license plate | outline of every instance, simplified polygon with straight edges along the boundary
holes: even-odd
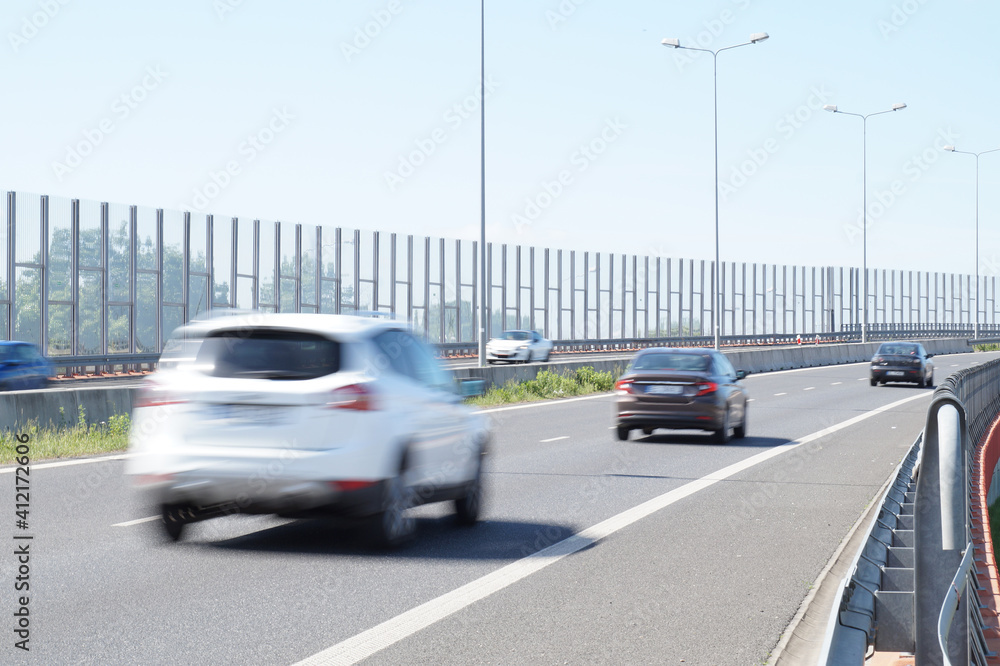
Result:
[[[683,391],[683,387],[671,385],[650,385],[646,387],[646,394],[666,395],[680,395]]]
[[[886,376],[904,376],[906,372],[902,371],[888,371]]]
[[[252,405],[211,405],[207,411],[207,418],[212,421],[224,421],[234,425],[274,425],[280,422],[281,418],[280,410],[272,407]]]

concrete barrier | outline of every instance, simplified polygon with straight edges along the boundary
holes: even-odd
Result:
[[[90,424],[107,421],[112,415],[130,413],[133,388],[95,387],[24,391],[0,393],[0,429],[14,429],[32,420],[41,425],[72,425],[77,423],[82,408],[85,420]],[[758,350],[733,350],[724,352],[736,368],[754,373],[869,361],[874,354],[880,342],[824,345],[804,344],[800,346]],[[619,360],[579,361],[558,361],[545,365],[496,365],[485,368],[465,368],[452,371],[457,378],[484,378],[487,387],[534,379],[541,370],[549,370],[565,374],[587,366],[599,371],[608,371],[620,375],[628,363],[628,358]],[[937,354],[965,353],[973,350],[963,338],[921,341],[928,353]]]

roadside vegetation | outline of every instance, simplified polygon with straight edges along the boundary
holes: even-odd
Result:
[[[1000,344],[996,343],[989,343],[985,344],[978,344],[974,345],[974,350],[977,352],[1000,351]]]
[[[14,464],[17,457],[16,448],[20,442],[15,438],[27,435],[31,461],[98,455],[124,451],[127,447],[130,418],[128,414],[112,416],[107,422],[88,423],[82,406],[74,421],[69,421],[66,414],[62,414],[62,423],[41,425],[36,421],[30,421],[16,431],[0,431],[0,465]],[[562,374],[550,371],[540,371],[535,379],[523,382],[511,381],[501,387],[493,387],[482,396],[469,399],[469,404],[484,407],[592,394],[611,391],[619,374],[612,371],[597,371],[593,367],[588,366]]]
[[[484,395],[470,399],[469,403],[477,406],[486,407],[508,404],[584,395],[611,391],[619,374],[612,371],[598,371],[588,365],[564,374],[546,370],[539,372],[535,379],[522,382],[510,381],[504,385],[491,387]]]
[[[128,435],[130,423],[129,415],[114,415],[106,422],[87,424],[85,411],[81,408],[75,423],[68,424],[40,426],[37,421],[31,421],[16,431],[0,432],[0,464],[13,464],[17,457],[16,448],[20,442],[15,438],[19,436],[28,435],[27,444],[30,448],[29,458],[32,462],[44,459],[67,458],[124,451],[127,447]]]

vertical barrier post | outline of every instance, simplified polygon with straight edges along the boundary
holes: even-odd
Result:
[[[968,449],[968,428],[965,408],[950,390],[939,390],[928,410],[924,434],[924,448],[917,488],[915,523],[915,610],[916,666],[926,666],[942,663],[943,657],[938,641],[938,619],[953,576],[961,564],[965,545],[969,543],[966,470],[966,453]],[[963,598],[950,634],[947,652],[954,663],[964,663],[968,652],[967,601]]]

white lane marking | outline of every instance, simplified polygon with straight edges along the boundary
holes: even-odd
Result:
[[[112,525],[112,527],[127,527],[160,519],[160,516],[153,516],[151,517],[143,518],[124,522]]]
[[[31,464],[31,470],[45,469],[58,467],[69,466],[102,462],[106,461],[127,459],[131,454],[120,454],[122,455],[105,456],[98,458],[92,458],[76,459],[58,462]],[[12,473],[18,468],[14,467],[0,469],[0,474]]]
[[[785,392],[782,392],[774,394],[776,396],[780,396],[787,395],[787,393]]]
[[[540,440],[540,443],[545,443],[557,441],[567,439],[569,439],[569,436],[557,436],[559,437],[555,437],[547,439]]]
[[[487,409],[481,410],[481,413],[493,413],[513,410],[533,408],[543,406],[569,403],[579,401],[610,397],[614,396],[614,393],[603,393],[598,395],[569,398],[561,398],[530,403],[505,407]]]
[[[747,402],[752,402],[756,400],[753,398],[749,398],[748,397]]]
[[[841,382],[835,382],[831,383],[831,385],[839,385],[843,383]]]
[[[858,381],[865,381],[870,378],[863,377],[862,378],[858,378],[857,382]]]
[[[537,572],[569,555],[591,546],[620,530],[660,510],[715,484],[782,454],[914,400],[929,397],[931,393],[922,393],[889,404],[785,444],[779,445],[691,482],[620,513],[576,534],[429,601],[298,662],[295,666],[325,666],[355,664],[463,609]]]
[[[805,391],[813,390],[816,388],[814,387],[808,387],[803,389]]]

